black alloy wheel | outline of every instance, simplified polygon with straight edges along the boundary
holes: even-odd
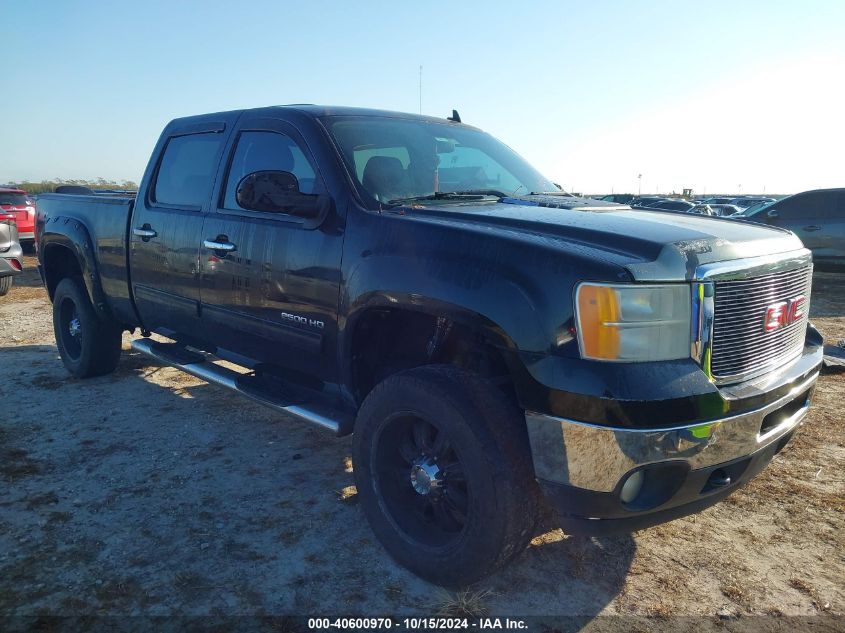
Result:
[[[82,353],[83,329],[75,303],[70,297],[64,297],[58,307],[59,317],[59,325],[58,332],[61,337],[61,343],[65,352],[71,360],[79,360]]]
[[[399,372],[383,380],[368,394],[358,413],[353,440],[353,462],[356,485],[364,512],[378,539],[395,560],[426,580],[448,587],[460,587],[474,582],[502,567],[524,550],[533,535],[538,509],[539,493],[534,475],[523,412],[496,385],[482,377],[453,366],[429,365]]]
[[[62,278],[56,286],[53,296],[53,323],[56,342],[61,358],[68,371],[79,379],[112,373],[120,359],[123,328],[110,317],[98,315],[91,303],[84,283],[79,276]]]
[[[381,489],[388,512],[403,529],[421,543],[430,546],[441,546],[454,539],[464,528],[469,510],[470,492],[464,469],[445,429],[439,428],[434,423],[411,414],[400,413],[390,419],[381,431],[375,455],[377,484]]]

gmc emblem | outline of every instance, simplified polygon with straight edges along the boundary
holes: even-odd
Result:
[[[763,324],[765,332],[769,333],[788,326],[798,321],[804,316],[805,312],[806,297],[803,294],[788,300],[768,306],[766,310]]]

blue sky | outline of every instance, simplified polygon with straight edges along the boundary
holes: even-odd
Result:
[[[32,2],[0,0],[4,24],[0,62],[6,90],[0,92],[0,180],[97,177],[138,180],[162,126],[173,117],[212,111],[297,102],[365,106],[412,112],[419,111],[419,65],[423,65],[423,113],[446,116],[456,107],[465,120],[501,138],[566,189],[587,192],[636,191],[640,172],[643,191],[697,190],[787,193],[821,186],[845,186],[843,151],[845,144],[845,2],[529,2],[304,2]]]

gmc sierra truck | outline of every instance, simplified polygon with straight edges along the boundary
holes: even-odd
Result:
[[[39,268],[51,299],[57,347],[68,370],[79,379],[113,371],[119,362],[122,332],[139,330],[133,349],[341,436],[353,433],[354,475],[361,506],[379,540],[397,561],[431,582],[454,587],[471,583],[513,560],[532,538],[542,496],[558,509],[566,532],[601,535],[646,527],[710,507],[756,475],[789,441],[808,409],[822,359],[822,339],[808,321],[812,271],[811,253],[788,231],[717,218],[649,211],[572,196],[560,190],[502,142],[452,116],[446,119],[361,109],[295,105],[178,118],[164,128],[134,199],[50,194],[39,197],[37,227]]]

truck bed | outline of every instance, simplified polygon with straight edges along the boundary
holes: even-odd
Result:
[[[134,196],[113,196],[58,194],[42,194],[38,200],[38,222],[44,222],[44,232],[50,232],[52,222],[65,223],[80,220],[81,230],[86,230],[94,253],[92,260],[96,263],[107,305],[115,317],[128,324],[134,324],[136,318],[129,293],[128,244],[128,223],[135,200]]]

